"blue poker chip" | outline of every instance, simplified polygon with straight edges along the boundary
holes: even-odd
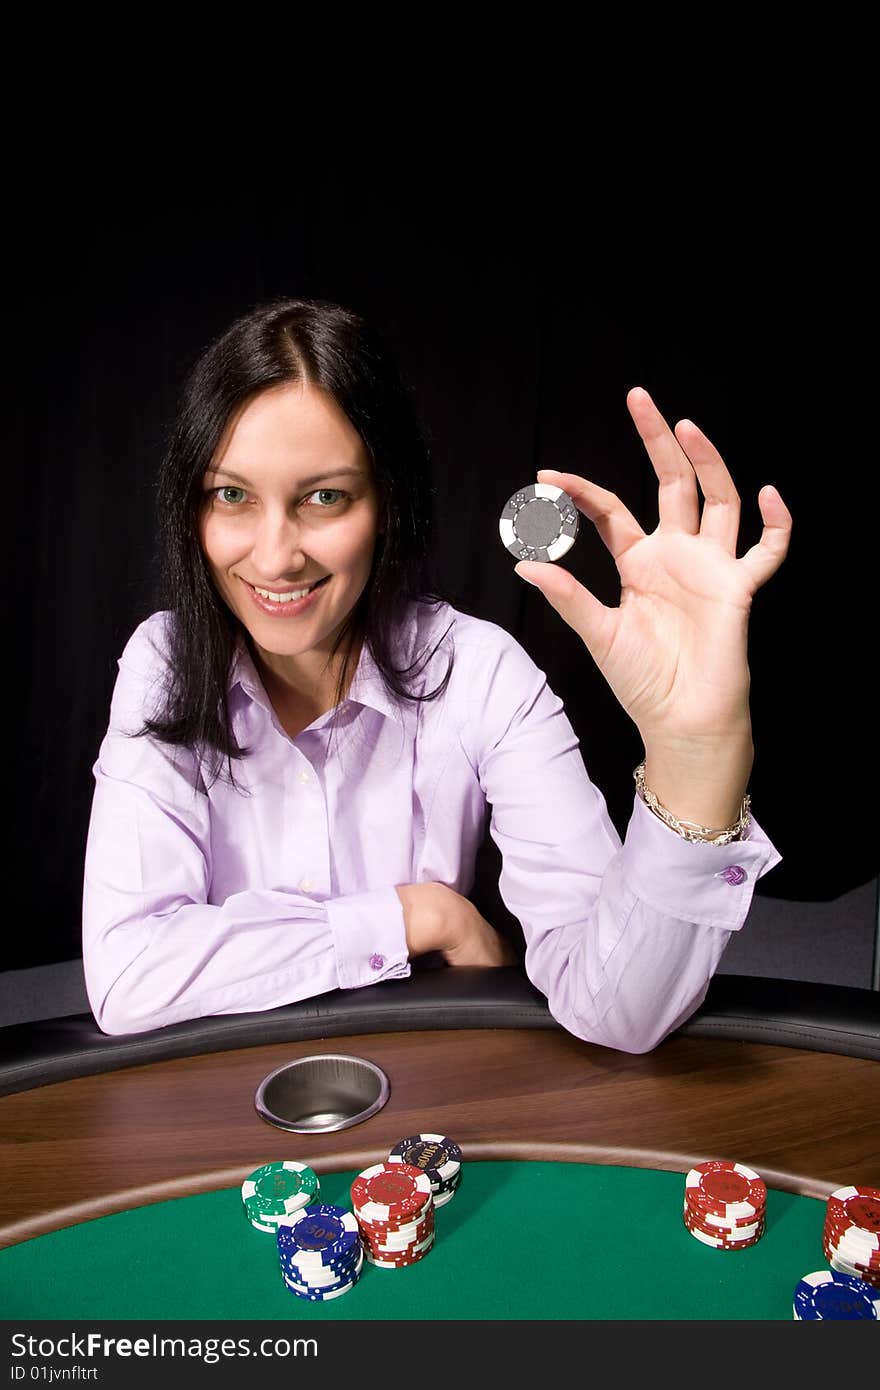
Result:
[[[277,1249],[282,1262],[291,1261],[301,1268],[343,1264],[356,1258],[359,1246],[359,1233],[356,1217],[345,1209],[331,1204],[315,1203],[279,1222],[277,1233]]]
[[[330,1272],[319,1275],[314,1274],[304,1275],[301,1271],[287,1269],[282,1265],[281,1273],[285,1284],[295,1292],[326,1294],[350,1285],[360,1277],[364,1261],[363,1251],[359,1251],[359,1258],[345,1271],[340,1273]]]
[[[296,1282],[320,1287],[348,1279],[353,1271],[357,1269],[362,1258],[362,1252],[359,1252],[358,1257],[344,1264],[303,1266],[282,1258],[279,1262],[281,1270],[284,1276]]]
[[[335,1279],[345,1277],[357,1264],[362,1255],[362,1248],[359,1243],[357,1250],[348,1259],[329,1262],[301,1261],[283,1252],[279,1252],[279,1264],[283,1271],[292,1278],[304,1282],[331,1282]]]
[[[346,1293],[356,1285],[357,1277],[349,1282],[327,1291],[304,1291],[285,1280],[285,1286],[297,1297],[309,1301],[318,1302],[332,1300]]]
[[[506,549],[519,560],[555,562],[565,555],[574,543],[578,529],[578,510],[571,497],[559,487],[537,483],[522,487],[509,498],[499,518],[499,532]]]
[[[880,1320],[880,1293],[861,1279],[837,1271],[823,1270],[803,1276],[794,1290],[793,1315],[796,1320]]]

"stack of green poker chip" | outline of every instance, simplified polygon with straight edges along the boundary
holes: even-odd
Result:
[[[320,1188],[318,1176],[309,1165],[291,1160],[269,1162],[256,1170],[242,1183],[241,1194],[246,1219],[255,1229],[276,1235],[279,1222],[309,1205],[315,1200]]]

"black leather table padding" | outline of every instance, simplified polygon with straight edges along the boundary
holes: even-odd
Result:
[[[558,1028],[543,995],[515,968],[458,967],[414,972],[408,979],[385,982],[359,989],[336,991],[270,1011],[201,1018],[143,1033],[112,1036],[101,1033],[91,1014],[0,1027],[0,1096],[80,1076],[212,1052],[307,1039],[325,1042],[340,1036],[386,1032],[494,1028]],[[880,993],[858,988],[721,974],[712,980],[705,1002],[679,1032],[683,1034],[773,1044],[880,1060]]]

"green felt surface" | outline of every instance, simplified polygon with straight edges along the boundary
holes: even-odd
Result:
[[[0,1251],[0,1316],[52,1319],[282,1319],[322,1321],[392,1319],[792,1319],[792,1290],[803,1274],[826,1267],[821,1241],[825,1202],[768,1189],[766,1233],[754,1248],[734,1252],[709,1249],[691,1236],[682,1222],[684,1174],[608,1166],[536,1162],[466,1162],[455,1198],[436,1212],[436,1242],[426,1258],[406,1270],[380,1270],[365,1262],[362,1278],[348,1294],[321,1305],[300,1300],[282,1284],[274,1237],[254,1230],[245,1219],[238,1189],[227,1189],[134,1209],[64,1229]],[[353,1171],[322,1175],[320,1200],[349,1208]]]

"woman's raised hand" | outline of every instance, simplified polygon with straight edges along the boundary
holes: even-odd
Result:
[[[788,552],[793,518],[775,487],[765,486],[757,493],[764,527],[760,541],[736,559],[741,501],[728,468],[710,439],[690,420],[683,419],[671,430],[646,390],[636,386],[627,395],[628,408],[653,466],[659,485],[659,525],[648,535],[617,495],[578,475],[551,470],[539,470],[537,480],[565,489],[583,515],[590,518],[616,563],[621,581],[620,606],[608,608],[558,564],[521,561],[515,571],[534,585],[581,638],[623,708],[637,725],[645,745],[724,736],[750,729],[747,627],[753,594],[778,570]]]

